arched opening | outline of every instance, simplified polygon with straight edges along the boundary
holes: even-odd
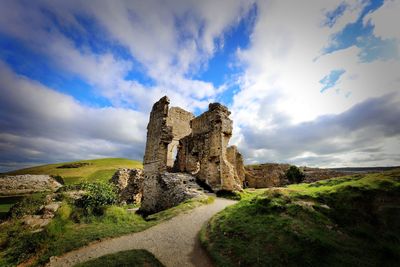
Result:
[[[174,145],[172,148],[172,156],[174,163],[177,157],[178,150],[177,145]]]
[[[168,149],[167,165],[168,171],[173,171],[174,165],[175,162],[177,157],[178,151],[178,144],[180,143],[172,141],[174,142],[169,144]]]

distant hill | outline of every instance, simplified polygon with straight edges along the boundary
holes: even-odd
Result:
[[[111,177],[118,168],[142,168],[142,162],[123,158],[103,158],[105,159],[85,160],[44,165],[22,169],[6,173],[5,175],[37,174],[58,175],[62,177],[67,185],[68,184],[83,181],[106,181],[111,178]]]
[[[394,166],[392,167],[351,167],[333,168],[329,168],[326,170],[331,170],[340,172],[359,173],[377,172],[381,172],[391,170],[400,168],[400,166]]]

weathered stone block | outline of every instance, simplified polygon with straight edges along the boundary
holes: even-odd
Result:
[[[195,178],[187,174],[181,173],[172,173],[164,172],[166,173],[159,174],[149,180],[145,185],[145,190],[146,194],[143,195],[143,199],[142,204],[140,209],[143,213],[148,214],[155,213],[175,206],[184,201],[197,196],[202,193],[190,189],[190,183],[194,183]]]
[[[119,197],[119,201],[127,203],[140,203],[143,193],[143,184],[144,178],[142,169],[118,169],[110,180],[111,183],[115,184],[118,189]]]

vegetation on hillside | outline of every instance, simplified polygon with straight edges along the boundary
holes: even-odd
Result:
[[[60,183],[69,185],[84,182],[106,182],[110,179],[117,169],[122,168],[143,168],[142,163],[138,161],[121,158],[103,158],[105,159],[87,160],[44,165],[13,171],[6,174],[9,175],[36,174],[52,175]],[[19,200],[25,196],[13,196],[9,197],[0,197],[0,220],[5,217],[11,206],[19,201]]]
[[[287,171],[286,171],[285,175],[288,180],[291,184],[294,183],[300,183],[304,180],[305,176],[305,175],[297,166],[291,165]]]
[[[5,218],[6,218],[9,210],[12,206],[23,198],[23,196],[13,196],[11,197],[0,197],[0,221]]]
[[[130,267],[134,266],[139,267],[163,267],[162,263],[157,260],[154,255],[149,252],[145,250],[129,250],[127,251],[123,251],[113,254],[106,255],[83,263],[73,266],[76,267],[114,267],[118,266],[119,267]]]
[[[98,183],[93,184],[87,183],[67,186],[52,197],[61,202],[61,206],[58,210],[53,220],[43,229],[30,227],[24,223],[24,215],[30,214],[32,215],[39,214],[41,209],[45,202],[46,196],[42,195],[30,196],[16,205],[11,210],[11,219],[0,225],[0,266],[12,266],[29,261],[29,266],[42,265],[48,261],[51,256],[60,255],[71,250],[81,247],[95,240],[141,231],[161,222],[200,205],[212,203],[213,198],[207,197],[189,200],[175,207],[152,215],[145,218],[135,213],[131,206],[121,206],[115,205],[116,196],[110,184]],[[85,192],[83,197],[76,199],[70,194],[71,190],[78,192]]]
[[[381,173],[349,176],[321,181],[310,184],[298,184],[278,189],[246,191],[239,203],[224,210],[212,218],[202,231],[201,240],[218,266],[397,266],[400,261],[400,169]]]
[[[118,168],[142,168],[142,163],[139,161],[122,158],[103,158],[105,159],[87,160],[44,165],[13,171],[6,174],[10,175],[31,174],[44,174],[57,176],[61,176],[64,180],[66,184],[76,183],[85,181],[90,182],[95,182],[108,181]]]

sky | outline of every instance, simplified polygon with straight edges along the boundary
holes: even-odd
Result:
[[[387,166],[400,165],[400,20],[400,0],[373,1],[347,0],[312,1],[234,0],[208,1],[184,0],[115,1],[55,0],[0,0],[0,172],[41,164],[108,157],[125,157],[142,161],[146,139],[146,127],[153,102],[168,94],[172,106],[180,106],[198,115],[207,110],[209,103],[219,102],[231,109],[234,131],[230,144],[238,146],[247,164],[273,162],[322,167],[370,166]]]

